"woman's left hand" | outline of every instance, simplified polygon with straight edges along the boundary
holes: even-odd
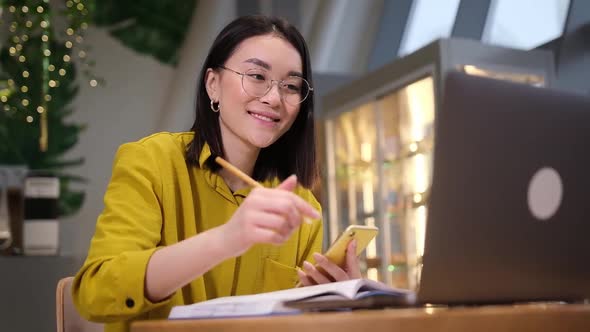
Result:
[[[304,262],[303,266],[303,270],[298,270],[298,274],[301,286],[305,286],[328,283],[336,281],[343,281],[353,279],[361,278],[359,260],[355,253],[356,253],[356,240],[352,240],[348,245],[346,253],[346,261],[344,267],[340,267],[330,261],[324,256],[318,253],[313,254],[316,263],[316,267],[307,261]],[[320,267],[323,271],[319,272],[318,267]]]

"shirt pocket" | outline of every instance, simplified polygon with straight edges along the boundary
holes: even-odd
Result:
[[[295,286],[299,280],[296,268],[286,265],[269,258],[266,258],[264,262],[264,272],[261,292],[267,292],[281,290],[295,287]]]

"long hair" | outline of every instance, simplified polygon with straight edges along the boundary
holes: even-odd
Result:
[[[277,34],[286,39],[300,54],[303,66],[303,78],[312,84],[312,74],[308,49],[305,41],[299,31],[284,19],[257,15],[239,17],[226,26],[215,39],[199,75],[196,100],[196,117],[191,129],[195,135],[187,150],[186,157],[188,164],[198,166],[199,156],[203,147],[207,142],[213,155],[224,156],[224,152],[218,114],[210,109],[210,99],[206,91],[205,76],[208,68],[216,69],[223,65],[241,42],[251,37],[270,34]],[[317,177],[314,119],[313,114],[314,97],[311,91],[307,98],[301,103],[299,112],[291,128],[273,144],[265,148],[261,149],[253,171],[253,178],[259,182],[277,177],[282,181],[292,174],[296,174],[300,183],[307,188],[311,188]]]

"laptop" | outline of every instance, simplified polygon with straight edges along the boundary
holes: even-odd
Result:
[[[305,310],[329,310],[351,308],[403,307],[430,304],[452,305],[499,304],[540,301],[578,302],[590,298],[590,97],[454,72],[447,75],[442,105],[436,118],[432,184],[428,212],[424,252],[420,281],[417,292],[404,295],[373,296],[356,300],[293,302],[286,305]]]
[[[482,304],[536,301],[578,301],[590,298],[590,97],[454,72],[447,75],[442,107],[436,118],[433,177],[428,213],[422,272],[416,298],[417,304]]]

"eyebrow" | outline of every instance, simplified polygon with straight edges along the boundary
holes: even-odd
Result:
[[[273,67],[268,63],[260,59],[256,58],[250,58],[246,60],[243,62],[248,63],[252,63],[261,67],[265,68],[265,69],[270,71]],[[293,71],[289,71],[287,76],[295,76],[303,78],[303,74],[301,72]]]

